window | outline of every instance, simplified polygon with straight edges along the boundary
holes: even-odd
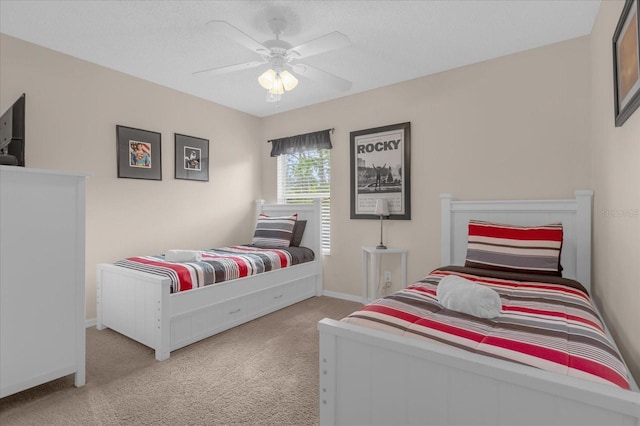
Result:
[[[321,198],[322,230],[322,242],[323,254],[329,254],[330,250],[330,149],[312,149],[299,152],[279,155],[277,161],[277,195],[279,203],[311,203],[316,198]]]

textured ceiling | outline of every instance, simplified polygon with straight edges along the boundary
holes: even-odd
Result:
[[[261,117],[306,106],[537,47],[590,34],[600,2],[588,0],[410,1],[60,1],[20,1],[0,0],[0,32],[174,89]],[[273,17],[284,18],[288,25],[280,38],[295,46],[334,31],[344,33],[352,41],[349,46],[305,58],[305,63],[352,82],[349,91],[341,91],[299,75],[300,84],[293,91],[285,93],[279,103],[267,103],[264,89],[258,85],[257,78],[268,65],[221,75],[191,74],[198,70],[260,60],[260,55],[213,30],[206,22],[223,19],[259,42],[275,38],[267,23]]]

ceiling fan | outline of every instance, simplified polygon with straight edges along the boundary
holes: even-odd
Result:
[[[295,46],[279,38],[286,27],[286,21],[281,18],[274,18],[268,21],[269,27],[275,34],[275,39],[270,40],[260,43],[236,27],[225,21],[214,20],[207,23],[215,32],[228,38],[255,52],[261,56],[261,60],[226,66],[205,69],[192,73],[196,75],[205,73],[216,75],[253,68],[265,64],[269,64],[270,68],[258,78],[261,86],[267,90],[267,101],[279,101],[283,93],[296,87],[298,81],[289,71],[299,74],[340,91],[347,91],[353,86],[351,82],[323,70],[298,62],[302,59],[351,45],[350,39],[345,35],[337,31],[332,32],[302,44]]]

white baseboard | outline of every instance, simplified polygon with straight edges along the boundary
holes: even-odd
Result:
[[[336,292],[323,290],[323,296],[331,297],[356,302],[362,303],[362,297],[353,295]]]
[[[85,322],[85,328],[88,328],[96,326],[97,322],[97,319],[95,318],[91,318],[93,319],[86,319]]]

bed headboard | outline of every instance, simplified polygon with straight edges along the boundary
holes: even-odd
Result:
[[[466,255],[468,223],[471,219],[518,225],[541,225],[557,222],[562,222],[564,236],[561,254],[561,261],[564,277],[576,279],[591,292],[591,250],[592,190],[577,190],[574,199],[560,200],[513,200],[491,201],[457,201],[449,194],[441,194],[441,265],[464,265]]]
[[[265,200],[256,200],[256,220],[260,213],[263,213],[270,216],[289,216],[295,213],[298,213],[298,220],[307,220],[307,221],[301,245],[312,249],[316,255],[316,259],[321,259],[322,255],[321,224],[321,212],[320,201],[319,199],[310,204],[265,204]]]

